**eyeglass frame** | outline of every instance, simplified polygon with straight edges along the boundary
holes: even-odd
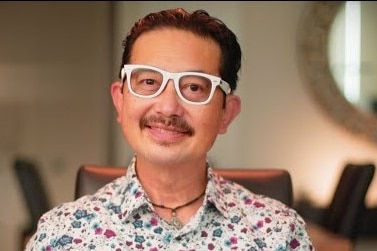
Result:
[[[121,70],[122,91],[124,87],[125,78],[127,75],[127,85],[129,90],[131,94],[137,97],[144,98],[152,98],[156,97],[161,94],[166,87],[169,80],[173,80],[174,87],[180,99],[187,103],[197,105],[204,105],[209,103],[213,97],[213,96],[218,85],[225,95],[231,94],[232,90],[229,83],[220,78],[220,77],[200,72],[189,72],[191,71],[183,72],[169,72],[156,67],[146,65],[138,64],[124,64]],[[146,69],[156,71],[162,75],[162,82],[160,88],[154,94],[148,95],[144,95],[136,93],[132,88],[130,78],[132,71],[139,68]],[[197,102],[189,100],[183,96],[180,90],[179,85],[179,79],[185,76],[197,76],[206,78],[211,81],[211,90],[209,95],[206,100]]]

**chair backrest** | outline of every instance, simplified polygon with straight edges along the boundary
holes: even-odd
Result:
[[[42,214],[48,211],[51,207],[51,206],[44,183],[41,176],[36,164],[31,161],[19,158],[15,160],[13,165],[16,176],[19,184],[30,216],[31,222],[31,228],[35,229],[38,221]]]
[[[228,179],[236,182],[255,193],[263,194],[272,198],[279,200],[289,206],[292,206],[293,202],[293,196],[292,183],[290,174],[287,170],[279,169],[230,169],[218,168],[214,171]],[[75,192],[75,197],[76,199],[84,195],[93,193],[98,189],[118,177],[125,175],[127,169],[123,167],[105,166],[97,165],[82,165],[79,169],[77,174]]]
[[[355,164],[349,163],[344,168],[342,172],[331,202],[329,206],[326,210],[322,224],[325,228],[333,232],[354,240],[356,239],[359,229],[364,218],[366,208],[365,203],[365,198],[370,184],[374,176],[375,170],[375,164]]]

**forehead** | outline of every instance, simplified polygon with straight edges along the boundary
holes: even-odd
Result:
[[[163,68],[170,71],[177,70],[200,70],[204,68],[211,73],[217,73],[219,70],[221,54],[220,46],[212,39],[200,36],[188,31],[175,28],[161,28],[155,30],[149,31],[142,34],[137,38],[133,46],[131,53],[130,63],[135,64],[145,64]]]

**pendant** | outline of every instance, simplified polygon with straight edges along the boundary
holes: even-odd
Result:
[[[174,226],[175,228],[179,230],[183,228],[183,224],[176,215],[176,211],[174,209],[172,212],[172,216],[170,221],[170,225]]]

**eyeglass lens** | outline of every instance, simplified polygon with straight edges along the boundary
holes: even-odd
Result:
[[[186,99],[193,102],[201,102],[206,101],[209,97],[211,93],[212,85],[212,81],[205,77],[197,75],[189,74],[184,74],[179,76],[179,79],[177,79],[180,94]],[[130,80],[131,87],[134,92],[140,95],[147,96],[151,96],[158,92],[164,83],[164,82],[169,80],[168,79],[164,79],[164,75],[162,73],[152,69],[142,68],[137,68],[132,70]]]

